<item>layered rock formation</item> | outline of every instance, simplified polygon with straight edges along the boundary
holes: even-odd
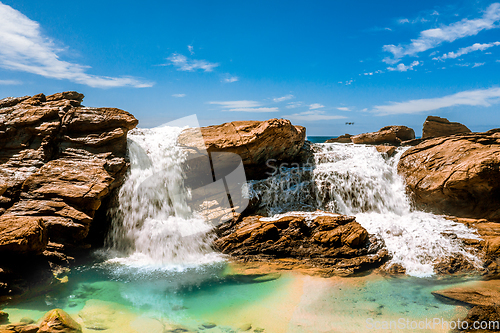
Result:
[[[214,244],[223,252],[241,260],[273,260],[286,258],[299,259],[301,263],[328,268],[332,274],[348,275],[358,271],[379,266],[388,259],[388,254],[379,240],[369,236],[366,230],[356,222],[355,217],[331,214],[327,214],[309,218],[304,215],[292,215],[283,217],[277,220],[270,220],[257,216],[250,216],[234,223],[228,223],[218,227],[219,238]]]
[[[398,172],[404,176],[407,186],[414,196],[415,201],[420,207],[437,212],[461,217],[482,218],[493,220],[500,220],[500,128],[483,133],[474,133],[429,139],[406,151],[402,156],[398,165]]]
[[[405,126],[387,126],[382,128],[376,132],[365,133],[357,135],[351,137],[351,142],[358,144],[388,144],[398,146],[404,141],[411,140],[415,139],[415,135],[414,130]]]
[[[206,169],[206,163],[202,161],[202,156],[195,156],[202,154],[206,150],[209,154],[220,153],[233,153],[241,157],[248,178],[252,179],[265,178],[267,169],[266,162],[272,160],[280,162],[290,162],[297,158],[305,142],[306,131],[304,127],[292,125],[289,120],[281,119],[272,119],[265,121],[236,121],[220,125],[201,127],[202,140],[198,129],[187,129],[181,133],[178,139],[180,145],[188,148],[193,157],[188,158],[191,170]],[[233,161],[226,159],[231,155],[215,154],[216,158],[212,158],[212,166],[214,170],[222,170],[230,168],[234,165]],[[195,160],[200,157],[199,167],[198,169]]]
[[[112,108],[91,108],[80,105],[84,96],[76,92],[66,92],[47,96],[41,94],[30,97],[7,98],[0,101],[0,252],[8,251],[9,255],[2,255],[1,264],[16,254],[27,255],[52,254],[55,250],[64,252],[65,248],[86,246],[92,221],[103,200],[109,195],[111,191],[122,183],[128,164],[126,160],[126,133],[139,123],[130,113]]]
[[[345,134],[340,136],[339,137],[326,140],[325,143],[350,143],[352,142],[351,137],[353,136],[349,134]]]
[[[452,122],[448,121],[448,119],[435,116],[428,116],[423,124],[422,139],[432,138],[437,137],[455,135],[453,134],[469,133],[472,131],[464,125],[457,122]]]

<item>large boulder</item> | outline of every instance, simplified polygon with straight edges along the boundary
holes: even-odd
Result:
[[[413,193],[415,201],[419,206],[438,212],[461,217],[484,218],[495,220],[500,220],[500,129],[496,129],[483,133],[476,133],[429,139],[409,149],[402,155],[398,165],[398,172],[404,177],[409,190]]]
[[[271,119],[266,121],[237,121],[201,128],[202,140],[200,136],[200,129],[186,129],[180,134],[178,141],[181,146],[187,147],[191,154],[198,154],[205,151],[214,156],[211,161],[213,170],[223,170],[235,163],[227,160],[232,154],[213,154],[217,153],[232,153],[240,156],[248,178],[264,178],[269,167],[265,164],[269,161],[278,162],[289,162],[295,160],[305,143],[306,131],[304,127],[292,125],[290,121],[285,119]],[[204,167],[196,168],[194,163],[190,163],[191,169],[206,169],[205,164],[199,163]],[[187,158],[193,162],[193,158]]]
[[[47,96],[40,94],[32,97],[10,98],[0,100],[0,215],[14,216],[20,221],[25,220],[27,224],[34,220],[43,219],[50,241],[60,243],[80,243],[87,237],[92,220],[103,199],[122,182],[128,165],[126,158],[126,132],[135,127],[138,122],[131,114],[122,110],[111,108],[91,108],[80,105],[84,96],[76,92],[65,92]]]
[[[352,142],[351,137],[352,139],[352,135],[348,134],[344,134],[336,138],[332,138],[325,141],[325,143],[350,143]]]
[[[285,258],[298,260],[299,265],[308,264],[312,266],[328,268],[330,273],[347,275],[362,270],[379,266],[388,258],[387,252],[361,225],[356,222],[355,217],[325,213],[308,218],[304,215],[289,215],[276,220],[265,219],[260,216],[250,216],[232,223],[227,223],[218,227],[219,238],[215,242],[215,246],[224,253],[244,261],[267,260],[281,260]]]
[[[404,126],[387,126],[382,128],[376,132],[365,133],[357,135],[351,137],[351,141],[356,144],[373,144],[377,145],[382,144],[389,144],[399,146],[404,141],[415,139],[415,135],[414,130],[408,127]]]
[[[82,329],[80,325],[64,311],[60,309],[53,309],[45,314],[39,326],[38,333],[81,333]]]
[[[448,121],[448,119],[435,116],[428,116],[423,124],[422,139],[438,137],[464,133],[469,133],[472,131],[464,125],[457,122],[452,122]]]

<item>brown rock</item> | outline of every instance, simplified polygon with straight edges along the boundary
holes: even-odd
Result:
[[[248,178],[262,178],[266,176],[264,171],[268,168],[265,163],[270,160],[285,162],[293,160],[299,153],[304,144],[306,132],[304,127],[298,126],[293,126],[289,120],[281,119],[272,119],[265,121],[236,121],[215,126],[201,127],[201,133],[204,139],[199,141],[199,129],[186,129],[179,137],[178,141],[182,146],[187,147],[193,156],[188,159],[192,161],[198,152],[206,150],[211,154],[216,153],[232,153],[237,154],[241,157]],[[213,166],[214,170],[223,170],[234,164],[223,155],[215,155],[220,157],[212,157]],[[189,167],[198,173],[206,169],[207,163],[200,162],[198,169],[192,162]]]
[[[8,322],[8,317],[9,317],[8,313],[5,312],[0,310],[0,324],[2,324]]]
[[[459,302],[469,306],[500,306],[500,281],[496,280],[497,281],[484,281],[476,283],[476,286],[470,287],[456,287],[432,292],[433,295],[439,298],[451,301]]]
[[[496,306],[475,306],[468,312],[467,316],[463,320],[467,324],[462,324],[463,327],[467,327],[469,328],[468,332],[495,332],[500,331],[500,307]],[[474,323],[482,324],[485,329],[474,329]]]
[[[387,251],[381,248],[368,249],[371,242],[367,231],[350,216],[334,215],[330,214],[316,217],[313,221],[307,221],[304,216],[296,215],[285,216],[275,221],[263,221],[260,216],[250,216],[245,218],[228,228],[220,225],[220,238],[215,241],[215,245],[224,253],[245,261],[286,259],[296,259],[301,264],[308,263],[314,266],[334,268],[332,272],[342,272],[342,274],[351,274],[356,271],[378,266],[384,263],[388,256]]]
[[[46,247],[48,242],[47,232],[43,220],[39,217],[19,217],[5,214],[0,216],[0,251],[4,257],[6,251],[19,254],[42,254]]]
[[[65,312],[60,309],[54,309],[45,314],[39,326],[39,333],[81,333],[82,331],[81,326]]]
[[[438,212],[460,217],[500,219],[500,129],[483,133],[465,134],[449,137],[429,139],[406,151],[402,156],[398,165],[398,172],[404,176],[408,188],[413,192],[415,201],[419,206]]]
[[[352,142],[356,144],[385,144],[383,143],[399,146],[403,140],[404,141],[415,139],[415,135],[414,130],[405,126],[388,126],[381,128],[378,132],[365,133],[357,135],[351,137]]]
[[[351,137],[353,136],[349,134],[345,134],[340,136],[339,137],[326,140],[325,143],[350,143],[352,142]]]
[[[428,116],[425,121],[423,125],[422,138],[424,139],[437,137],[444,136],[448,136],[456,134],[465,133],[469,133],[472,131],[464,125],[457,122],[452,122],[448,121],[448,119],[435,116]]]
[[[395,153],[396,149],[397,148],[393,146],[379,145],[377,146],[376,147],[377,151],[383,155],[383,156],[390,157]]]

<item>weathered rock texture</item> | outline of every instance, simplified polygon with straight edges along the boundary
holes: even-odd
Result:
[[[293,258],[300,259],[301,264],[307,263],[313,266],[320,266],[329,268],[332,274],[338,274],[347,275],[362,270],[379,266],[388,259],[388,255],[381,242],[370,236],[366,230],[356,222],[354,217],[330,214],[323,216],[318,216],[311,220],[302,215],[281,217],[279,220],[265,221],[259,216],[250,216],[234,223],[229,223],[221,225],[218,230],[220,238],[215,242],[216,247],[224,253],[229,254],[235,258],[248,261],[261,260],[273,260],[285,258]]]
[[[265,121],[236,121],[219,125],[204,127],[200,129],[204,140],[200,140],[199,129],[187,129],[181,133],[178,140],[179,144],[189,148],[192,154],[206,151],[210,154],[215,153],[231,153],[238,154],[241,158],[248,178],[262,178],[266,176],[265,172],[267,168],[266,162],[270,160],[289,162],[297,158],[304,144],[306,133],[305,127],[291,125],[289,120],[281,119],[272,119]],[[235,163],[227,161],[225,155],[217,154],[218,158],[212,158],[213,170],[223,170]],[[191,157],[190,168],[197,169]]]
[[[492,220],[500,220],[500,129],[496,129],[483,133],[473,133],[430,139],[406,151],[402,156],[398,165],[398,172],[403,175],[409,189],[414,195],[415,202],[421,207],[437,212],[460,217],[485,218]]]
[[[415,139],[415,135],[414,130],[405,126],[388,126],[381,128],[378,132],[365,133],[357,135],[351,137],[352,142],[358,144],[389,144],[399,146],[403,140],[404,141]]]
[[[128,164],[126,160],[126,133],[139,122],[128,112],[112,108],[91,108],[80,105],[84,96],[76,92],[66,92],[47,96],[41,94],[30,97],[0,99],[0,266],[6,270],[0,276],[0,294],[12,292],[11,288],[4,285],[7,280],[11,282],[18,278],[6,273],[24,270],[15,255],[36,256],[43,253],[44,257],[64,261],[68,260],[57,253],[67,248],[81,248],[86,246],[92,221],[103,200],[122,183]],[[23,259],[27,266],[37,261],[32,257]]]
[[[448,136],[456,134],[466,133],[470,133],[472,131],[464,125],[457,122],[452,122],[448,121],[448,119],[435,116],[428,116],[425,121],[423,125],[422,138],[424,139],[437,137],[444,136]]]

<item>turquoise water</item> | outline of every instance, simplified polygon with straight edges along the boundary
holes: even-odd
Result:
[[[313,143],[323,143],[327,140],[333,138],[337,138],[337,136],[307,136],[307,140]]]
[[[4,309],[10,316],[12,322],[18,321],[24,316],[38,321],[46,311],[57,307],[66,311],[81,324],[85,332],[172,332],[178,329],[196,332],[237,332],[252,327],[248,331],[261,332],[359,332],[368,331],[367,320],[388,321],[404,318],[410,320],[440,317],[449,320],[465,317],[466,309],[460,306],[442,303],[431,295],[431,291],[457,286],[458,279],[422,279],[405,276],[397,277],[386,277],[373,274],[362,277],[346,278],[322,278],[293,273],[249,274],[234,274],[227,263],[166,270],[146,268],[133,268],[112,264],[96,264],[74,270],[66,284],[46,294]]]

